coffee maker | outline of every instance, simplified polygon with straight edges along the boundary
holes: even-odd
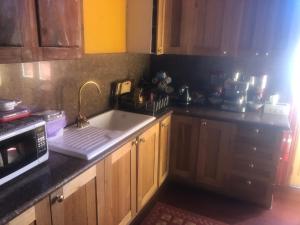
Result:
[[[247,103],[247,94],[249,87],[249,82],[243,81],[240,78],[240,73],[236,73],[233,77],[226,80],[224,84],[224,89],[223,98],[224,100],[222,106],[221,104],[221,109],[226,111],[239,112],[244,112],[246,111]]]

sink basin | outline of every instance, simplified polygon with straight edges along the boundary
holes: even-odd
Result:
[[[112,110],[89,119],[90,125],[84,128],[78,128],[73,126],[65,130],[63,136],[49,139],[49,144],[50,150],[77,157],[89,160],[104,152],[106,150],[140,129],[155,119],[155,117],[139,114],[116,110]]]

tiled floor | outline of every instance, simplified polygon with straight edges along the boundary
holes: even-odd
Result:
[[[168,184],[158,195],[141,216],[136,221],[134,225],[140,224],[140,222],[147,214],[153,205],[158,201],[205,216],[233,225],[300,225],[300,191],[293,190],[287,191],[276,191],[274,197],[273,208],[270,210],[263,209],[254,205],[224,197],[219,195],[197,190],[176,184]]]

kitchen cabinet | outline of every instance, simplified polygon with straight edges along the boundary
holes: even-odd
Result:
[[[171,123],[171,116],[168,116],[168,117],[161,121],[160,123],[159,142],[159,162],[158,179],[159,185],[162,185],[166,178],[167,178],[169,171],[169,165],[170,147],[170,143]]]
[[[20,62],[42,60],[79,58],[82,54],[82,22],[81,18],[82,4],[81,0],[56,0],[50,1],[42,0],[38,1],[30,0],[4,0],[0,2],[0,26],[1,30],[0,39],[0,59],[1,63]]]
[[[137,206],[139,212],[151,198],[155,193],[158,188],[158,168],[159,136],[159,123],[150,128],[137,138],[138,143],[137,158]]]
[[[231,151],[231,147],[234,131],[234,124],[203,119],[201,121],[200,129],[197,166],[196,171],[197,171],[196,180],[197,183],[207,185],[214,188],[222,188],[224,184],[224,178],[225,178],[228,165],[228,158]]]
[[[189,182],[193,182],[195,177],[196,161],[198,148],[199,132],[200,120],[197,118],[177,115],[173,115],[172,118],[171,144],[171,164],[170,162],[171,176],[174,178],[178,178]]]
[[[38,32],[39,48],[41,55],[41,59],[61,59],[80,58],[82,55],[82,44],[83,40],[82,35],[82,0],[53,0],[49,1],[45,0],[40,0],[36,2],[36,12],[38,28]]]
[[[127,28],[126,37],[127,47],[127,51],[131,53],[141,53],[150,54],[148,53],[163,54],[164,52],[164,40],[165,28],[164,30],[165,20],[166,0],[127,0]]]
[[[34,46],[37,42],[36,36],[36,32],[34,24],[34,15],[32,9],[34,5],[31,0],[0,0],[0,31],[1,29],[0,38],[0,63],[18,62],[30,60],[34,60]]]
[[[61,188],[51,194],[50,199],[51,203],[52,223],[54,225],[97,225],[97,215],[96,192],[96,166],[93,166],[72,180]]]
[[[164,46],[164,52],[168,54],[187,54],[190,35],[193,28],[192,25],[192,18],[191,13],[193,5],[193,1],[177,0],[166,0],[165,21],[165,26],[164,24],[165,29]]]
[[[51,215],[49,198],[45,198],[36,204],[32,207],[28,209],[24,212],[9,222],[7,225],[51,225]]]
[[[84,36],[85,50],[84,50],[86,54],[105,53],[121,53],[126,52],[126,17],[127,3],[129,8],[129,2],[125,0],[116,0],[112,1],[102,0],[83,0],[84,28]]]
[[[191,39],[189,42],[188,54],[205,55],[235,55],[238,47],[239,29],[242,17],[243,7],[243,1],[239,0],[226,0],[222,1],[216,0],[194,0],[191,12],[193,18],[189,33],[191,33]]]
[[[103,190],[99,193],[103,195],[100,199],[98,203],[100,207],[98,209],[99,214],[104,213],[103,217],[99,217],[100,220],[98,224],[113,225],[129,224],[129,223],[134,217],[136,213],[136,146],[135,141],[130,141],[119,149],[104,159],[104,166],[100,164],[97,169],[99,181],[97,181],[99,185],[98,188],[103,188]],[[103,176],[99,176],[101,172]],[[100,178],[104,176],[104,180]]]

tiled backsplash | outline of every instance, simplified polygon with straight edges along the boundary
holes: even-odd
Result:
[[[287,57],[283,59],[267,57],[263,58],[256,58],[258,57],[249,58],[213,57],[195,56],[165,55],[160,56],[151,56],[151,71],[153,74],[159,71],[166,71],[173,79],[173,85],[176,87],[186,84],[190,86],[192,90],[197,90],[202,89],[208,85],[210,72],[221,71],[228,75],[232,74],[238,71],[242,72],[244,74],[257,76],[265,74],[269,75],[268,86],[268,93],[270,94],[278,92],[282,95],[282,100],[287,102],[290,98],[289,62]]]
[[[148,71],[150,56],[137,54],[102,54],[100,55],[88,55],[79,60],[50,61],[19,64],[4,64],[0,65],[0,98],[14,99],[18,99],[22,100],[24,104],[30,107],[33,111],[49,109],[58,109],[65,110],[68,119],[68,123],[73,123],[76,119],[78,108],[78,91],[80,86],[86,81],[93,80],[100,84],[102,88],[102,97],[99,96],[95,87],[91,86],[86,88],[83,92],[83,109],[87,116],[91,116],[109,109],[109,99],[111,88],[111,83],[116,80],[120,80],[128,78],[139,80],[142,75]]]

